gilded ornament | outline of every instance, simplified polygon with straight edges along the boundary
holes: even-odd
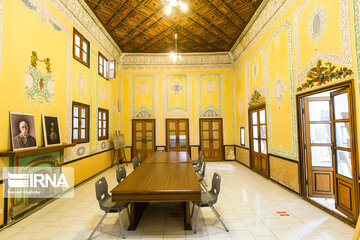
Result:
[[[258,106],[265,104],[266,100],[265,102],[265,97],[261,95],[258,91],[255,90],[252,95],[250,101],[248,105],[249,105],[249,109],[250,108]]]

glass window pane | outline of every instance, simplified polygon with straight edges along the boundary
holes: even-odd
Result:
[[[101,66],[100,65],[99,71],[102,75],[103,74],[103,70]]]
[[[106,114],[107,113],[103,112],[103,120],[106,120]]]
[[[220,147],[220,141],[216,140],[216,142],[214,139],[213,144],[213,149],[219,149]]]
[[[186,123],[184,122],[179,122],[179,130],[184,131],[186,130]]]
[[[76,46],[75,47],[75,56],[79,58],[80,58],[80,48]]]
[[[169,139],[172,140],[176,139],[176,135],[169,135]]]
[[[311,143],[331,143],[331,128],[330,124],[310,124],[310,135]]]
[[[153,143],[152,145],[152,141],[147,141],[146,143],[146,147],[148,150],[152,149]]]
[[[333,97],[334,107],[335,118],[336,120],[341,119],[349,119],[348,106],[348,94],[346,93],[342,93],[344,94],[337,95]]]
[[[99,57],[99,64],[102,65],[103,65],[103,59],[100,55]]]
[[[257,112],[253,112],[252,115],[252,122],[253,124],[257,124]]]
[[[352,171],[351,156],[350,152],[346,151],[338,150],[336,150],[337,172],[338,174],[342,175],[351,179],[352,177]]]
[[[106,78],[107,76],[107,62],[104,58],[104,74]]]
[[[81,110],[81,117],[84,118],[86,117],[86,110],[87,109],[83,108]]]
[[[260,138],[266,138],[266,125],[260,125]]]
[[[138,131],[141,131],[142,129],[142,123],[138,123],[137,121],[135,129]]]
[[[86,64],[87,62],[87,54],[85,53],[83,53],[82,59]]]
[[[101,121],[97,122],[99,123],[98,126],[99,130],[102,126]]]
[[[85,128],[86,126],[86,121],[85,120],[87,119],[81,119],[81,128]]]
[[[240,143],[241,145],[245,145],[245,128],[241,128],[240,131],[240,135],[241,135],[240,139]]]
[[[106,136],[106,129],[103,129],[103,136]]]
[[[152,130],[152,123],[150,122],[146,122],[145,126],[146,124],[146,130]]]
[[[102,119],[102,115],[100,111],[98,114],[98,119],[101,120]]]
[[[78,46],[80,46],[80,38],[76,33],[75,35],[75,44]]]
[[[262,111],[259,111],[260,124],[265,124],[266,122],[265,114],[265,110],[260,110]]]
[[[350,148],[350,138],[349,127],[349,123],[347,122],[338,122],[336,123],[335,124],[336,143],[336,146],[340,147],[349,148]]]
[[[86,136],[86,134],[85,129],[81,129],[81,137],[83,140]]]
[[[103,121],[103,128],[106,129],[106,121]]]
[[[87,48],[88,46],[86,42],[83,42],[83,48],[82,48],[85,53],[87,53]]]
[[[98,136],[101,137],[102,136],[101,133],[101,129],[99,129],[98,132]]]
[[[73,129],[73,139],[78,139],[78,129]]]
[[[203,131],[203,139],[207,140],[208,138],[209,140],[209,132],[207,131]]]
[[[212,129],[215,130],[219,130],[219,122],[215,121],[217,122],[212,122]]]
[[[261,140],[261,153],[266,154],[267,154],[267,149],[266,140]]]
[[[253,126],[253,138],[258,138],[258,127],[257,126]]]
[[[183,135],[179,135],[179,139],[182,140],[186,140],[186,135],[182,134]]]
[[[310,101],[309,104],[309,120],[312,121],[330,121],[330,101]]]
[[[74,118],[73,121],[73,128],[78,128],[78,118]]]
[[[78,117],[78,107],[74,106],[73,111],[73,113],[74,117]]]
[[[179,143],[179,148],[182,149],[186,149],[186,141],[180,140]]]
[[[312,166],[327,167],[332,167],[332,156],[331,147],[325,146],[311,146],[311,158]]]
[[[170,140],[169,143],[169,148],[172,149],[176,149],[176,141]]]
[[[203,148],[209,149],[210,145],[208,140],[204,140],[202,141],[203,143]]]
[[[215,139],[219,139],[219,131],[213,131],[213,137],[214,141]]]
[[[209,128],[209,122],[203,122],[203,130],[208,130]]]
[[[253,142],[253,148],[254,152],[258,152],[259,151],[258,148],[259,148],[258,145],[258,140],[254,139]]]

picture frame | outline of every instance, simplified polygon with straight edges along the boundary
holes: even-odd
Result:
[[[10,133],[12,146],[12,150],[15,151],[30,148],[37,148],[36,132],[35,125],[35,115],[30,113],[14,112],[10,111]]]
[[[57,116],[46,115],[42,115],[43,134],[45,146],[49,146],[58,145],[62,144],[61,139],[61,134],[60,130],[59,117]]]

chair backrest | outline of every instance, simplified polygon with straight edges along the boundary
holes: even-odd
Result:
[[[141,153],[137,156],[139,157],[139,162],[142,163],[143,161]]]
[[[101,178],[95,182],[96,197],[99,203],[101,209],[104,210],[103,202],[104,202],[111,197],[108,192],[108,185],[106,180],[105,177],[103,177]]]
[[[205,160],[204,162],[203,160],[202,163],[199,173],[203,178],[205,176],[206,164]]]
[[[212,186],[210,191],[209,192],[213,193],[215,195],[215,199],[214,203],[216,203],[218,196],[220,192],[221,177],[215,172],[213,175],[212,182]]]
[[[203,157],[201,150],[199,152],[199,158],[202,157]]]
[[[126,170],[124,166],[120,166],[120,167],[116,169],[116,174],[117,182],[120,183],[126,176]]]
[[[134,171],[139,165],[139,161],[137,157],[134,157],[133,160],[133,165]]]

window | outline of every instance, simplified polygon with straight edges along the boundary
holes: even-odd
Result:
[[[100,140],[104,140],[109,138],[109,130],[108,126],[109,126],[108,110],[99,108],[98,111],[98,139]]]
[[[98,56],[98,69],[99,75],[105,78],[107,78],[107,67],[108,61],[99,51]]]
[[[89,142],[89,109],[90,109],[89,105],[81,104],[82,103],[73,102],[73,110],[72,117],[73,121],[72,130],[72,142],[75,143],[80,143]]]
[[[244,127],[240,127],[240,144],[241,146],[245,146],[245,128]]]
[[[82,63],[86,66],[89,67],[89,58],[90,44],[74,27],[73,32],[73,57],[77,60]]]

